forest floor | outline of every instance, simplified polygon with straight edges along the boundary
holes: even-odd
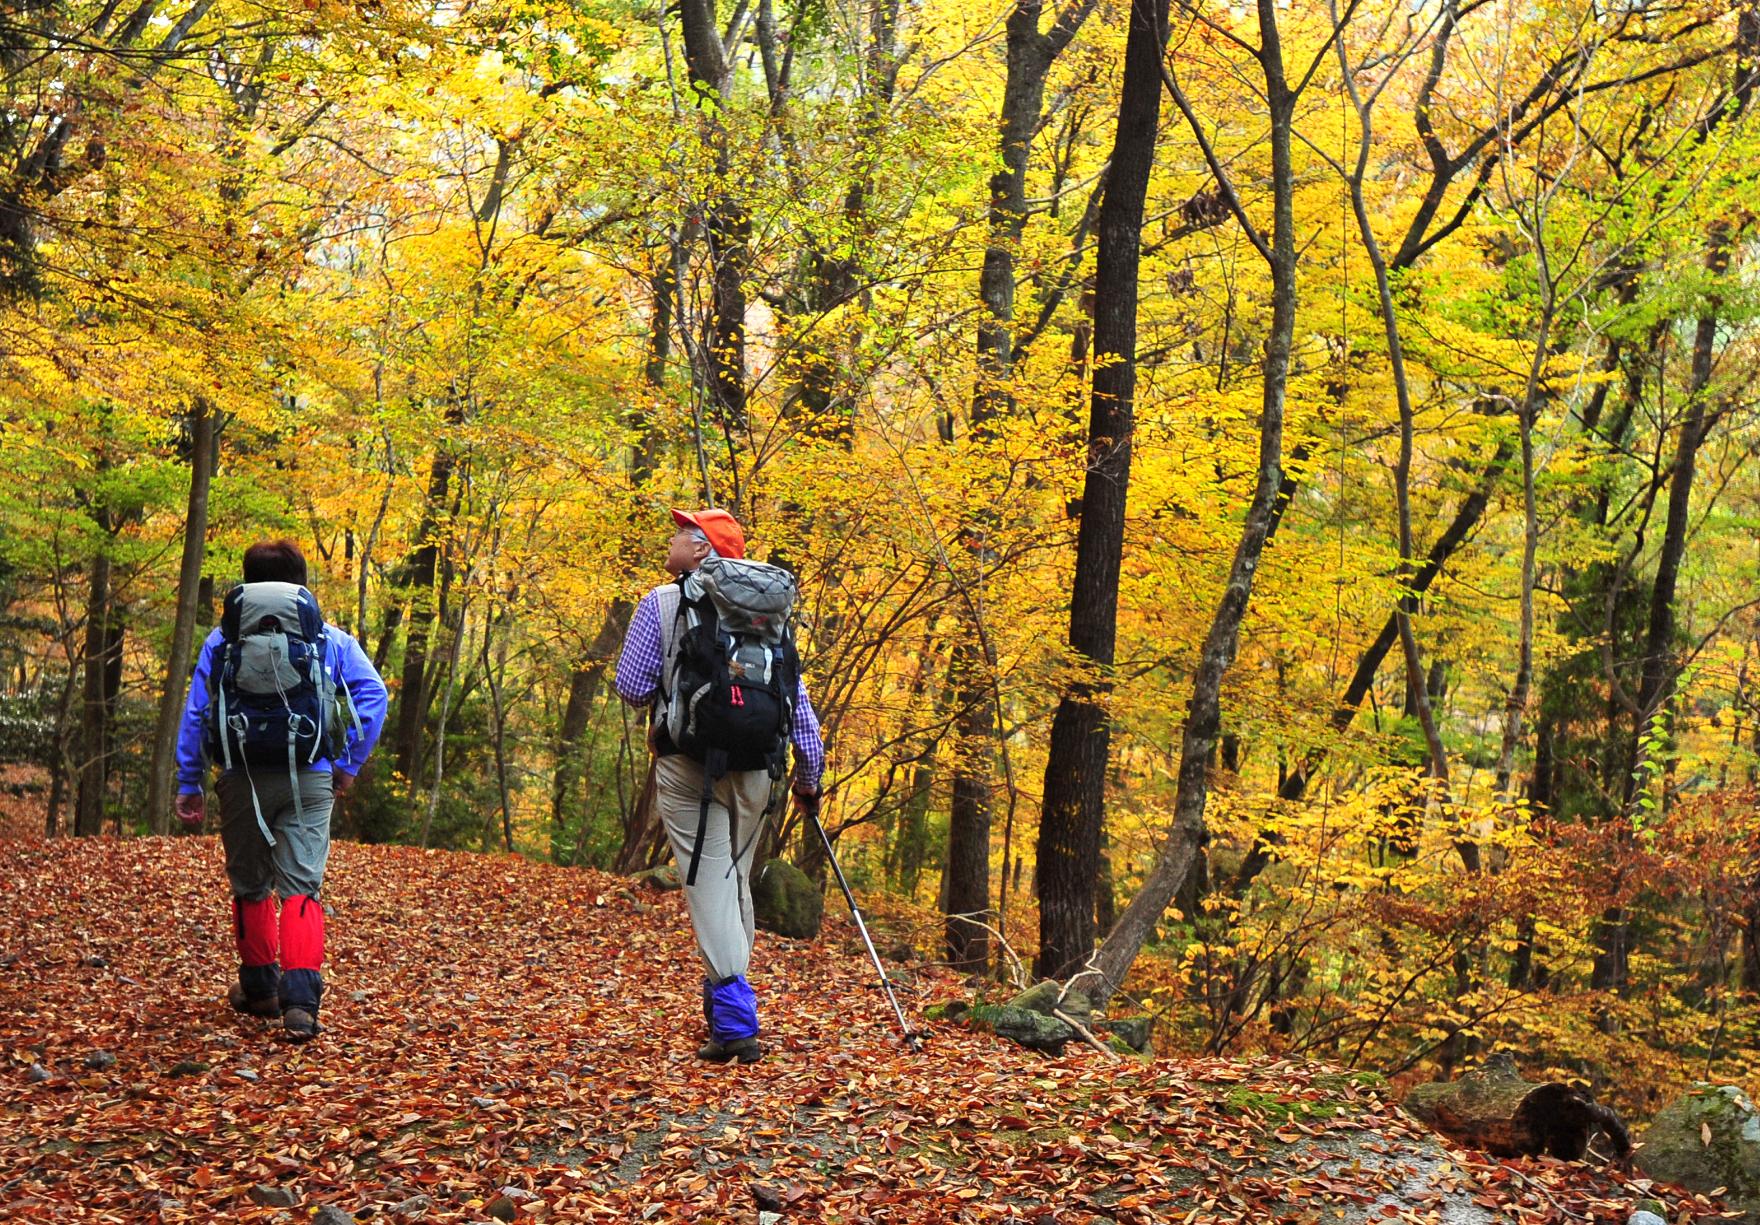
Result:
[[[1650,1195],[1666,1203],[1668,1221],[1712,1219],[1712,1206],[1583,1164],[1499,1160],[1443,1147],[1365,1082],[1321,1067],[1291,1063],[1112,1059],[1076,1043],[1055,1060],[949,1024],[931,1027],[923,1054],[905,1050],[851,927],[834,917],[816,942],[761,937],[755,970],[769,1055],[751,1067],[700,1064],[700,978],[680,894],[655,894],[620,878],[513,858],[336,843],[324,898],[331,911],[323,1037],[299,1047],[223,1003],[235,963],[224,879],[215,838],[56,840],[0,839],[0,866],[11,892],[0,910],[0,1219],[176,1221],[758,1221],[755,1187],[791,1222],[1049,1222],[1619,1221]],[[915,966],[909,1008],[961,993],[956,978]]]

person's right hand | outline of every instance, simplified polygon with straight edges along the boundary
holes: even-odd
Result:
[[[184,828],[189,831],[200,830],[205,818],[205,798],[202,792],[178,794],[175,804],[175,810]]]

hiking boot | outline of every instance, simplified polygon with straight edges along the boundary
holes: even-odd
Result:
[[[706,1061],[724,1063],[736,1060],[741,1063],[755,1063],[761,1059],[764,1050],[756,1038],[749,1037],[725,1042],[712,1038],[697,1051],[697,1057]]]
[[[319,1035],[322,1031],[314,1014],[303,1007],[288,1007],[282,1014],[283,1027],[287,1038],[294,1043],[303,1043]]]
[[[247,997],[242,986],[234,982],[228,988],[228,1002],[232,1009],[240,1013],[272,1020],[281,1013],[277,996],[271,995],[259,998]]]

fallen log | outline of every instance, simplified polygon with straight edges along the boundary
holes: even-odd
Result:
[[[1607,1136],[1614,1160],[1626,1161],[1634,1150],[1629,1134],[1616,1113],[1580,1090],[1559,1082],[1535,1083],[1523,1079],[1509,1053],[1498,1053],[1454,1082],[1420,1084],[1409,1092],[1402,1106],[1408,1114],[1457,1142],[1499,1156],[1532,1156],[1544,1153],[1565,1160],[1583,1160],[1596,1136]]]

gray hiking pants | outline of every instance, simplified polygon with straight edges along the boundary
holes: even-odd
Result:
[[[719,980],[747,973],[753,945],[754,923],[750,885],[751,868],[770,794],[770,775],[762,770],[730,773],[716,783],[709,808],[696,884],[684,888],[701,956],[712,978]],[[699,824],[703,779],[703,766],[687,757],[677,754],[658,757],[656,764],[656,800],[682,880],[687,876]],[[731,846],[728,804],[736,806],[738,847]]]
[[[249,782],[241,769],[221,773],[215,785],[221,808],[221,834],[233,895],[246,900],[260,900],[272,890],[283,899],[300,895],[317,897],[322,886],[330,844],[330,821],[333,802],[333,776],[329,769],[299,771],[300,800],[298,813],[293,800],[293,784],[285,769],[253,768]],[[263,817],[276,841],[271,847],[258,824],[252,796],[252,782]]]

